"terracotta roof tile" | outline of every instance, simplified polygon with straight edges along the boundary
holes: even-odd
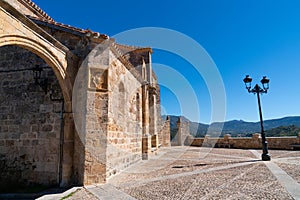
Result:
[[[18,0],[19,2],[30,10],[35,14],[41,18],[46,19],[50,21],[54,21],[51,17],[38,6],[32,1],[30,0]]]
[[[42,19],[40,18],[30,16],[26,16],[33,21],[38,24],[51,25],[74,32],[80,33],[85,35],[89,35],[93,37],[107,39],[110,37],[105,34],[100,34],[99,32],[95,32],[88,29],[83,29],[75,27],[61,23],[57,22],[53,20]]]
[[[36,23],[39,24],[43,23],[45,25],[50,25],[55,26],[62,29],[67,30],[78,33],[92,36],[93,37],[106,39],[110,38],[107,35],[92,31],[88,29],[84,29],[78,28],[72,26],[57,22],[53,19],[45,12],[31,0],[18,0],[18,2],[19,2],[30,10],[36,15],[34,16],[26,16]]]

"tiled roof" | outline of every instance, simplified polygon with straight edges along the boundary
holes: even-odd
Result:
[[[51,21],[55,21],[46,13],[38,6],[32,1],[30,0],[18,0],[19,2],[30,10],[36,15],[40,18],[41,18]]]
[[[52,26],[56,27],[57,28],[62,30],[71,32],[73,33],[77,33],[85,35],[89,35],[93,37],[106,39],[110,38],[105,34],[100,34],[99,32],[95,32],[88,29],[83,29],[75,27],[61,23],[57,22],[53,20],[50,20],[38,18],[30,16],[26,16],[29,18],[34,22],[39,25]]]
[[[93,37],[106,39],[110,38],[107,35],[92,31],[88,29],[83,29],[77,28],[72,26],[57,22],[53,19],[45,12],[31,0],[18,0],[19,2],[30,10],[36,15],[34,16],[26,16],[29,18],[37,24],[41,25],[52,26],[53,26],[62,30],[70,32],[77,34],[89,35]]]

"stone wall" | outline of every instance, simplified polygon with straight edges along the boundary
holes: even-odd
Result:
[[[148,48],[138,48],[115,44],[113,39],[109,39],[106,35],[58,23],[53,20],[30,0],[6,0],[0,2],[0,39],[1,45],[18,45],[30,50],[36,54],[20,49],[2,48],[0,56],[2,60],[1,64],[2,72],[0,82],[1,86],[0,103],[0,170],[2,183],[14,182],[18,179],[20,184],[40,183],[50,185],[59,183],[64,186],[74,183],[87,185],[97,183],[104,183],[108,177],[124,169],[131,164],[141,160],[143,154],[147,158],[152,149],[157,150],[160,143],[159,138],[164,140],[165,145],[168,145],[168,131],[160,131],[160,102],[159,87],[151,65],[151,56],[152,50]],[[37,65],[43,67],[42,78],[47,77],[49,87],[57,88],[55,95],[62,99],[62,92],[66,101],[52,101],[49,93],[45,93],[39,84],[35,83],[32,72]],[[89,55],[96,49],[96,54]],[[64,104],[65,112],[61,112]],[[165,130],[170,130],[167,124]],[[14,71],[7,72],[8,68]],[[123,46],[121,50],[116,47]],[[81,64],[86,67],[80,68]],[[12,65],[7,65],[11,61]]]
[[[183,119],[181,118],[183,117],[179,117],[177,123],[177,129],[178,129],[177,133],[174,138],[173,138],[171,142],[171,146],[182,146],[187,145],[189,144],[187,139],[190,134],[190,129],[189,122]]]
[[[130,165],[140,160],[142,156],[142,98],[141,84],[116,57],[113,53],[110,53],[110,63],[108,75],[109,99],[108,105],[109,109],[108,115],[107,152],[107,177],[108,177],[124,169]]]
[[[142,103],[141,84],[137,79],[117,57],[111,49],[114,48],[109,40],[98,45],[89,55],[84,61],[78,75],[77,81],[74,87],[75,89],[73,111],[75,115],[75,121],[79,138],[75,140],[85,151],[84,157],[75,154],[74,161],[81,163],[78,167],[75,168],[75,173],[82,179],[84,184],[103,183],[111,176],[119,172],[135,162],[141,160],[142,154]],[[80,176],[80,169],[82,169],[82,162],[84,167],[84,175]]]
[[[253,134],[252,138],[233,138],[229,136],[231,135],[225,135],[224,138],[210,138],[208,135],[204,138],[193,138],[191,135],[188,140],[191,144],[191,146],[214,147],[236,148],[243,149],[261,149],[262,147],[261,139],[260,134]],[[267,137],[268,144],[268,148],[273,149],[282,149],[291,150],[295,148],[291,145],[294,144],[300,144],[300,135],[297,136],[299,137]]]
[[[57,96],[61,97],[61,92],[55,76],[52,69],[40,58],[31,52],[16,46],[5,46],[0,48],[0,145],[0,187],[12,184],[17,185],[23,184],[28,185],[35,183],[51,185],[58,184],[59,178],[60,145],[61,125],[61,114],[62,104],[58,101],[54,102],[50,100],[50,93],[46,94],[39,85],[35,84],[32,68],[39,66],[44,68],[41,74],[42,78],[47,77],[49,87],[54,88]]]
[[[106,181],[107,153],[107,136],[108,114],[108,101],[109,97],[108,90],[108,75],[107,71],[109,63],[109,46],[106,44],[102,44],[95,48],[91,53],[83,62],[81,67],[77,75],[76,81],[74,85],[73,98],[73,110],[76,129],[75,144],[80,144],[80,150],[75,149],[74,160],[74,168],[75,172],[84,185],[88,185],[96,183],[103,183]]]
[[[9,0],[9,3],[14,6],[17,10],[22,11],[22,13],[26,15],[30,15],[36,17],[42,16],[38,13],[39,12],[35,12],[38,10],[31,7],[26,4],[19,3],[21,2],[18,0]]]
[[[73,53],[81,59],[83,60],[97,44],[93,44],[89,37],[85,37],[84,34],[74,34],[74,32],[70,31],[66,31],[66,29],[64,29],[58,26],[55,26],[49,27],[49,24],[46,23],[38,20],[33,21],[40,27],[64,45]],[[98,39],[101,41],[103,40]]]
[[[159,145],[162,147],[169,147],[171,146],[170,133],[170,119],[168,115],[165,120],[161,120],[159,124],[160,124],[159,133],[158,137]]]

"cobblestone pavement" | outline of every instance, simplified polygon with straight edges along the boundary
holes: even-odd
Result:
[[[76,191],[72,196],[66,199],[85,199],[89,200],[100,199],[143,199],[147,200],[156,199],[300,199],[300,151],[281,151],[271,150],[270,154],[273,160],[264,162],[260,160],[261,150],[250,150],[228,149],[215,148],[213,149],[194,147],[174,147],[160,149],[158,155],[146,161],[142,161],[138,163],[119,174],[109,179],[107,184],[87,187]]]

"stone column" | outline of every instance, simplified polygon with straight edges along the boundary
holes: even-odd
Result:
[[[147,88],[147,85],[143,85],[142,88],[142,121],[143,135],[148,135],[150,131],[149,130],[149,97],[148,99],[149,95]]]
[[[156,91],[151,91],[152,90],[154,89],[150,89],[150,100],[149,99],[150,113],[149,117],[150,119],[150,134],[153,135],[157,134],[157,118],[156,101],[156,96],[154,92]]]
[[[150,114],[149,116],[150,120],[150,135],[152,136],[151,143],[152,143],[151,146],[157,150],[158,148],[158,141],[157,124],[157,117],[156,100],[156,92],[155,87],[149,87],[149,91],[150,99],[149,98]]]
[[[63,150],[62,171],[62,175],[60,185],[62,187],[69,185],[73,182],[71,178],[73,173],[73,165],[74,145],[74,124],[73,113],[64,113],[63,116],[64,122],[64,126],[63,145]]]
[[[178,131],[177,135],[178,143],[179,146],[184,146],[186,142],[187,137],[191,134],[190,133],[189,122],[182,120],[180,116],[177,122]]]
[[[182,144],[182,130],[180,117],[179,116],[177,123],[177,127],[178,129],[176,139],[177,137],[177,145],[181,146]]]
[[[142,87],[142,127],[143,131],[142,142],[142,158],[143,160],[147,160],[150,152],[151,152],[151,136],[149,133],[149,98],[148,85],[144,84]]]
[[[168,116],[167,115],[166,120],[163,125],[163,130],[161,130],[160,134],[162,134],[162,146],[165,147],[170,147],[171,145],[170,136],[171,138],[170,129],[170,117]]]
[[[148,160],[149,156],[149,155],[151,152],[151,135],[148,134],[148,135],[143,136],[142,141],[142,159],[144,160]]]

